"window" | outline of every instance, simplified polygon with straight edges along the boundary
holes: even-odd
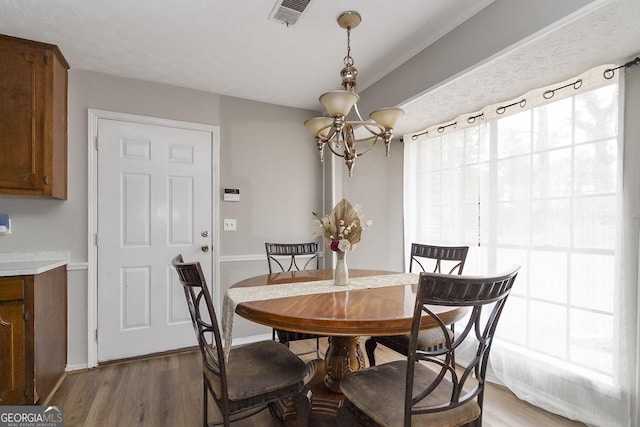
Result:
[[[405,246],[414,242],[448,245],[469,244],[470,250],[465,267],[466,274],[502,271],[515,263],[522,266],[501,320],[491,358],[498,377],[508,386],[528,394],[546,395],[534,403],[573,418],[600,424],[591,414],[619,410],[610,400],[619,399],[616,300],[620,261],[619,250],[621,173],[618,130],[618,82],[600,79],[597,85],[568,92],[565,98],[543,101],[532,107],[514,103],[505,114],[499,114],[494,107],[487,108],[481,124],[454,129],[439,134],[435,126],[429,134],[436,136],[405,144]],[[595,395],[585,400],[584,390]],[[600,409],[593,399],[606,407]]]

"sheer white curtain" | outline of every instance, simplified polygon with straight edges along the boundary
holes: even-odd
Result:
[[[522,266],[499,325],[491,357],[492,373],[522,399],[564,416],[597,426],[628,426],[638,422],[630,419],[631,367],[636,354],[625,344],[630,334],[637,333],[636,308],[624,303],[633,284],[623,278],[622,181],[623,138],[619,135],[621,112],[618,79],[604,80],[601,66],[579,77],[455,120],[456,126],[436,126],[416,141],[405,135],[405,246],[415,242],[448,245],[466,244],[471,247],[465,269],[466,274],[500,271],[514,264]],[[563,87],[552,94],[548,90]]]

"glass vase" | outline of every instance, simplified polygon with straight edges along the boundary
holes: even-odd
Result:
[[[349,281],[349,277],[348,270],[346,262],[346,252],[338,251],[336,252],[337,258],[336,266],[334,273],[334,285],[340,286],[344,286],[348,285]]]

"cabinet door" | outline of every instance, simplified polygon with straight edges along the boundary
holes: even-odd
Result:
[[[44,190],[45,162],[44,158],[45,150],[44,128],[45,124],[44,109],[44,93],[45,51],[38,47],[14,42],[0,38],[0,148],[2,152],[0,158],[0,188],[17,191],[28,190],[36,194]]]
[[[25,403],[25,340],[24,329],[25,325],[24,314],[25,306],[20,302],[13,303],[0,303],[0,405],[16,405]]]

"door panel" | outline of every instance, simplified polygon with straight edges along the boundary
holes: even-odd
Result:
[[[159,352],[196,345],[183,291],[169,260],[181,252],[186,260],[200,261],[211,287],[212,267],[212,253],[199,250],[202,245],[211,246],[212,237],[211,186],[211,160],[212,134],[208,132],[104,119],[98,120],[98,362]]]

